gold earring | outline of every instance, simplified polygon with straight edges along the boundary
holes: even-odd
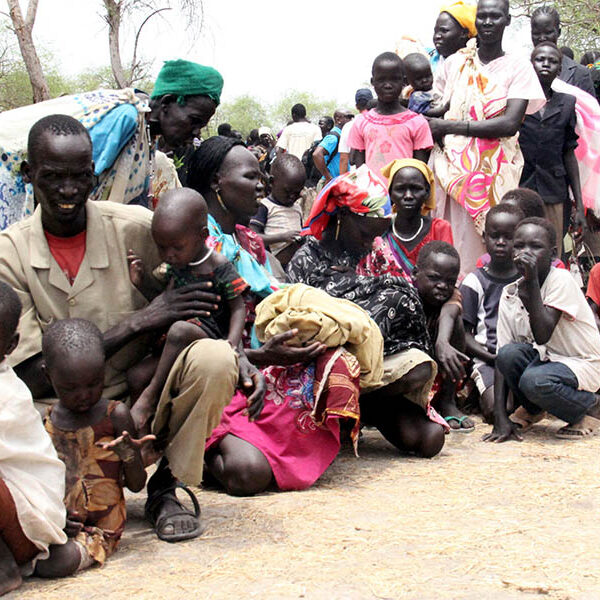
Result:
[[[215,190],[217,200],[220,206],[223,210],[224,212],[228,213],[229,211],[227,207],[225,205],[220,195],[219,190],[218,188],[217,190]]]
[[[341,222],[339,215],[337,218],[337,222],[335,236],[335,240],[337,241],[339,237]]]

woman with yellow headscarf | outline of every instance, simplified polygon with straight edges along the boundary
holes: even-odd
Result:
[[[421,248],[431,241],[438,240],[453,244],[451,225],[443,219],[431,217],[429,213],[435,208],[435,185],[433,172],[424,162],[414,159],[396,159],[387,165],[382,172],[389,182],[389,193],[392,204],[393,219],[391,228],[383,238],[396,262],[407,275],[411,276]]]
[[[466,46],[468,40],[477,35],[475,25],[476,5],[459,1],[442,6],[434,28],[433,42],[435,48],[429,52],[433,72],[441,66],[446,58]]]

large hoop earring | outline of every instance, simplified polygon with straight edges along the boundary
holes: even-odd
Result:
[[[221,197],[218,189],[216,190],[215,191],[217,200],[220,206],[223,210],[224,212],[228,213],[229,211],[227,207],[225,205]]]

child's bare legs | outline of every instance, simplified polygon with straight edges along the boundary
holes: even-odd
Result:
[[[149,355],[143,359],[137,364],[128,370],[126,376],[129,394],[132,404],[136,402],[139,397],[149,384],[158,366],[159,357]]]
[[[176,321],[168,330],[164,347],[153,377],[132,408],[131,413],[138,428],[138,435],[144,435],[149,433],[149,429],[160,395],[165,384],[169,373],[179,354],[194,341],[207,338],[207,334],[197,325],[184,321]]]
[[[484,421],[489,424],[494,424],[494,388],[495,387],[491,386],[484,391],[480,396],[479,403],[480,408]]]
[[[431,366],[427,364],[420,364],[413,368],[399,380],[375,392],[360,397],[361,419],[366,423],[376,426],[385,438],[400,450],[414,453],[426,458],[432,457],[438,454],[444,446],[445,436],[442,426],[429,420],[424,410],[401,396],[407,393],[421,389],[431,377]]]
[[[433,407],[446,419],[451,429],[459,429],[472,430],[476,424],[460,410],[456,403],[456,391],[458,382],[451,379],[449,373],[443,373],[444,376],[442,380],[439,392],[432,402]],[[451,346],[460,352],[464,354],[466,347],[464,330],[461,319],[456,321],[455,326],[450,341]]]
[[[250,496],[266,491],[273,479],[273,473],[267,459],[261,451],[250,443],[231,434],[227,434],[216,447],[216,448],[206,455],[206,465],[210,473],[224,488],[228,494],[236,496]]]
[[[72,574],[78,569],[81,562],[81,553],[78,546],[74,541],[69,539],[64,545],[53,545],[49,547],[50,554],[48,558],[42,561],[37,562],[34,574],[39,577],[48,578],[64,577]]]

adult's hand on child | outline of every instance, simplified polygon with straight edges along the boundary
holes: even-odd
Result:
[[[455,348],[450,344],[446,342],[438,342],[435,347],[436,357],[439,364],[443,372],[447,374],[454,382],[460,381],[466,377],[466,372],[465,365],[470,361],[469,357]]]
[[[291,330],[271,337],[259,350],[252,351],[253,362],[260,365],[275,365],[288,366],[293,364],[310,362],[326,351],[327,346],[316,341],[308,346],[300,347],[291,346],[286,344],[297,335],[298,331],[296,328]]]
[[[447,124],[444,119],[436,118],[427,118],[428,122],[431,132],[431,134],[434,140],[439,146],[443,148],[444,144],[444,137],[446,134],[446,128]]]
[[[128,463],[134,460],[145,443],[156,440],[156,436],[152,434],[146,435],[139,439],[132,438],[128,431],[123,431],[122,435],[108,442],[96,442],[96,446],[104,450],[113,451],[123,462]]]
[[[241,390],[247,397],[247,407],[245,411],[250,421],[255,421],[259,416],[262,411],[264,404],[264,398],[266,391],[266,383],[264,377],[256,367],[250,363],[248,359],[242,351],[239,358],[239,378],[238,385]]]
[[[173,280],[171,280],[165,291],[158,296],[144,309],[140,312],[140,316],[143,320],[143,330],[151,330],[166,327],[179,320],[187,320],[199,316],[210,316],[211,312],[218,309],[219,296],[213,291],[212,282],[198,282],[175,289]]]
[[[500,443],[511,440],[520,441],[524,440],[522,436],[519,432],[519,426],[507,417],[500,419],[496,418],[492,431],[490,433],[483,436],[482,441]]]

